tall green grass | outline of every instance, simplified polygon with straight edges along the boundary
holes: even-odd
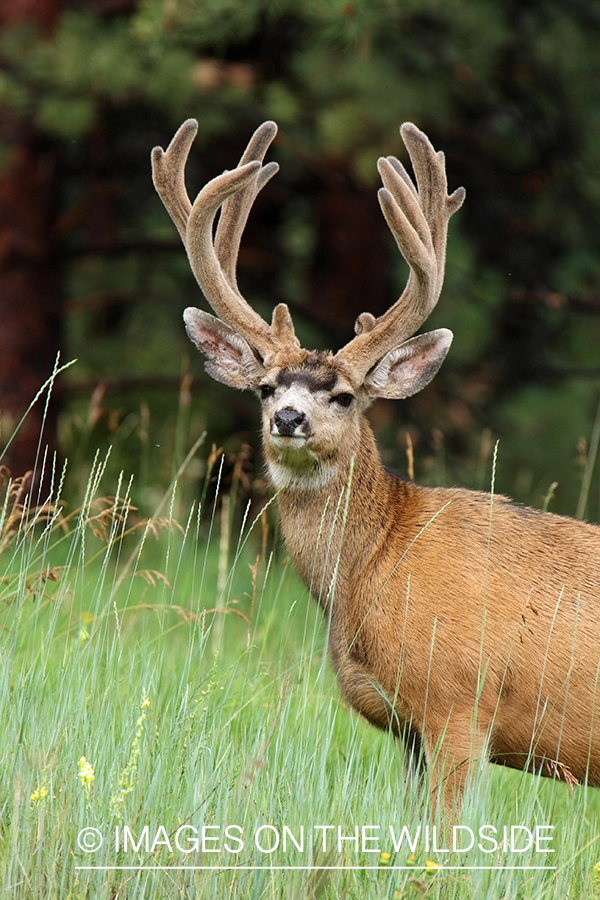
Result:
[[[478,775],[460,819],[475,832],[484,825],[554,826],[551,854],[496,852],[438,853],[420,841],[395,853],[388,827],[413,833],[429,823],[428,801],[391,738],[367,725],[341,701],[326,655],[322,618],[282,551],[266,537],[263,520],[247,515],[231,532],[222,504],[183,503],[175,483],[152,519],[144,519],[132,508],[130,482],[124,478],[108,488],[104,478],[105,461],[95,460],[80,507],[67,516],[58,503],[34,506],[16,485],[9,486],[0,515],[0,881],[3,896],[14,898],[349,898],[592,898],[600,895],[600,793],[489,767]],[[338,850],[338,825],[346,838],[365,826],[370,854],[347,839]],[[103,845],[92,853],[82,830],[98,829]],[[205,851],[184,852],[205,826]],[[320,826],[333,826],[324,850]],[[54,495],[60,494],[60,476],[56,474]]]

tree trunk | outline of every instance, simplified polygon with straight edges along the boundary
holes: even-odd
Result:
[[[32,130],[32,126],[5,109],[0,112],[0,139],[10,147],[9,166],[0,173],[0,411],[1,419],[0,452],[41,386],[51,374],[60,343],[61,326],[60,311],[61,288],[53,234],[57,173],[57,151]],[[56,400],[51,402],[42,434],[42,422],[45,400],[42,396],[29,413],[2,460],[16,478],[34,467],[39,443],[53,453],[56,448]],[[42,34],[50,33],[59,9],[58,0],[0,0],[0,27],[9,28],[31,20],[38,25]]]
[[[318,249],[313,267],[307,309],[311,317],[330,330],[341,343],[352,339],[354,322],[361,312],[368,311],[379,316],[394,302],[389,285],[389,260],[390,234],[378,204],[375,190],[358,187],[344,165],[331,163],[321,196],[318,214]]]

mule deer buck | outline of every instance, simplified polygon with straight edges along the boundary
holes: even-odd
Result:
[[[385,470],[364,412],[372,398],[407,398],[424,388],[436,374],[451,344],[452,334],[446,328],[413,336],[434,308],[442,288],[448,220],[465,199],[462,187],[448,196],[444,158],[413,124],[402,125],[401,133],[414,169],[416,185],[396,158],[379,159],[381,209],[411,272],[399,301],[377,320],[366,311],[357,318],[354,338],[337,353],[305,351],[297,340],[287,305],[276,306],[269,326],[239,294],[235,267],[243,229],[256,195],[279,167],[262,161],[277,129],[271,121],[256,130],[237,168],[211,180],[191,205],[184,184],[184,167],[198,126],[194,119],[183,123],[166,152],[157,147],[152,154],[154,183],[183,240],[194,275],[217,317],[191,307],[183,313],[188,335],[205,356],[207,373],[231,387],[256,391],[261,398],[264,450],[288,552],[327,617],[330,654],[342,694],[368,721],[423,748],[432,792],[447,824],[454,820],[470,773],[479,758],[544,775],[562,775],[600,787],[600,711],[597,707],[600,675],[600,529],[568,518],[512,505],[503,497],[461,489],[425,488]],[[213,223],[218,209],[221,217],[213,240]]]

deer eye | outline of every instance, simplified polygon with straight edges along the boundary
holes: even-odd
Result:
[[[265,400],[270,397],[274,395],[275,391],[275,388],[269,385],[262,385],[258,388],[262,400]]]
[[[338,403],[341,407],[346,408],[350,406],[354,399],[354,396],[350,393],[341,393],[336,395],[331,398],[332,402]]]

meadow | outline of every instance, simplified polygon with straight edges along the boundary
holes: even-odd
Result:
[[[0,522],[0,891],[10,898],[239,898],[353,898],[491,898],[495,900],[600,897],[600,792],[491,766],[479,773],[462,813],[455,852],[439,834],[428,833],[428,800],[394,740],[364,723],[341,699],[326,654],[325,624],[278,541],[274,505],[255,514],[220,489],[220,459],[213,453],[205,468],[204,488],[193,501],[179,485],[187,464],[206,450],[194,448],[149,517],[132,506],[132,481],[123,476],[110,483],[106,459],[96,455],[78,506],[61,504],[61,473],[54,473],[51,505],[27,497],[18,482],[5,482]],[[206,493],[211,472],[216,490]]]

